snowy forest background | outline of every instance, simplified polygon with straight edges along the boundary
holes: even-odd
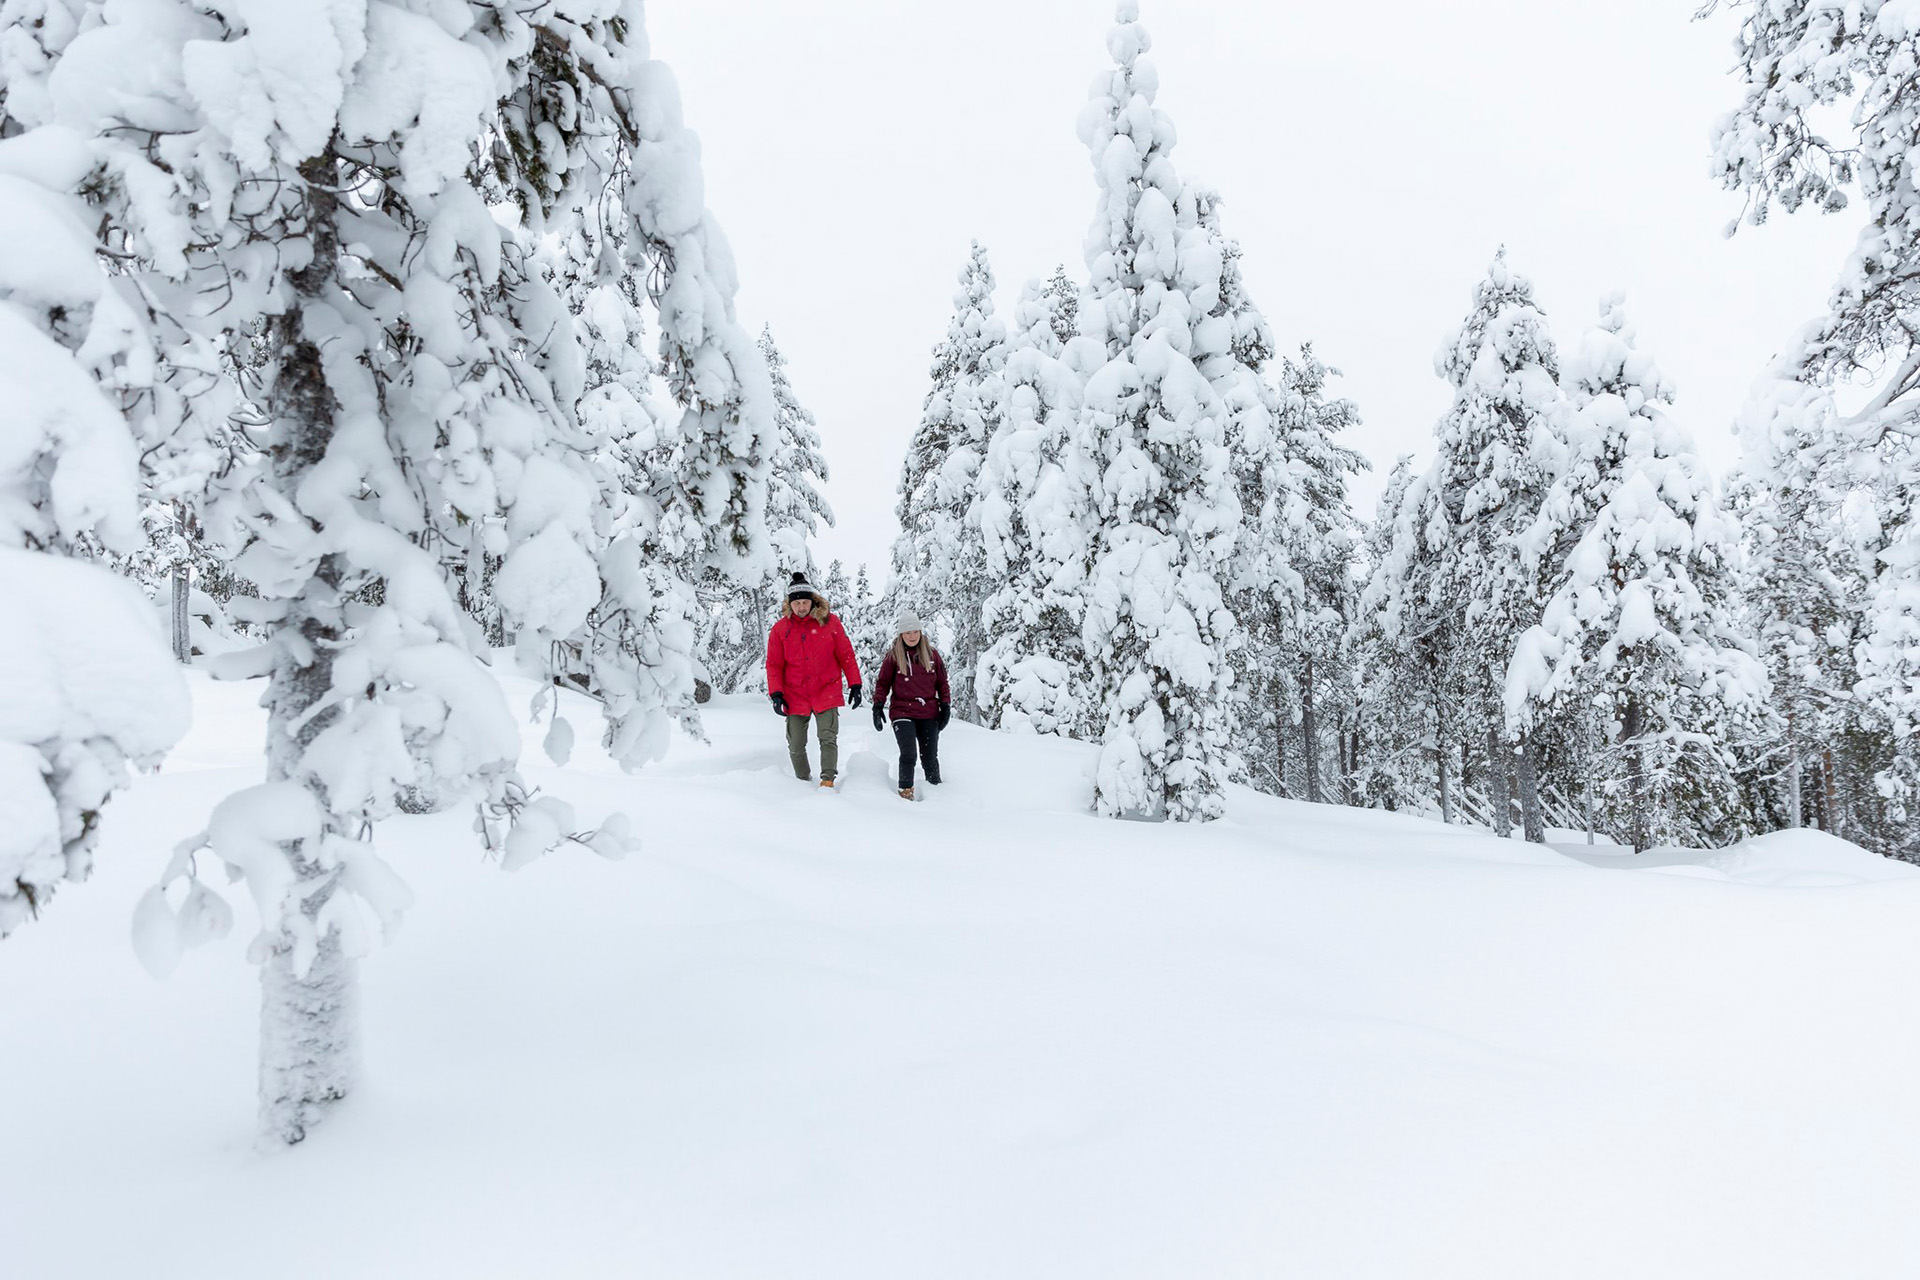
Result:
[[[1311,801],[1430,813],[1541,841],[1556,827],[1632,844],[1720,845],[1762,830],[1813,824],[1889,856],[1920,861],[1920,536],[1912,136],[1920,8],[1790,0],[1728,5],[1742,35],[1712,176],[1747,199],[1745,217],[1864,207],[1867,230],[1837,271],[1826,311],[1751,360],[1739,466],[1716,478],[1620,293],[1583,315],[1546,314],[1521,262],[1495,251],[1432,361],[1451,401],[1421,456],[1364,459],[1351,442],[1367,407],[1342,394],[1338,351],[1278,344],[1242,264],[1293,247],[1236,240],[1223,194],[1184,175],[1136,5],[1123,0],[1076,128],[1094,181],[1081,261],[1027,264],[1005,308],[985,247],[956,248],[958,283],[918,424],[899,423],[898,540],[869,564],[817,563],[830,461],[774,333],[742,325],[735,259],[706,206],[700,150],[633,0],[298,6],[11,0],[0,6],[0,318],[8,419],[0,444],[0,597],[25,604],[0,640],[0,933],[24,924],[86,870],[112,792],[181,737],[189,710],[174,661],[266,684],[269,780],[224,799],[162,869],[134,929],[155,971],[233,924],[215,867],[253,897],[268,998],[263,1074],[268,1129],[292,1141],[346,1085],[338,1015],[366,918],[387,928],[410,899],[370,842],[380,818],[476,804],[476,837],[511,867],[569,843],[617,853],[631,838],[625,817],[591,827],[520,779],[516,728],[487,666],[496,650],[598,705],[606,748],[627,769],[659,758],[673,721],[695,728],[705,693],[751,691],[787,572],[814,573],[871,665],[902,605],[935,620],[966,720],[1100,743],[1094,807],[1115,819],[1215,819],[1228,781]],[[548,701],[547,754],[564,763],[577,730]],[[1383,476],[1376,511],[1357,509],[1357,477]]]

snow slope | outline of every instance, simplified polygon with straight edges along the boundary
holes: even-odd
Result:
[[[194,680],[198,723],[163,772],[114,802],[96,876],[0,947],[0,1275],[40,1277],[738,1277],[742,1278],[1497,1277],[1897,1277],[1920,1269],[1920,1095],[1905,1083],[1920,1055],[1920,875],[1804,832],[1650,868],[1613,869],[1412,819],[1229,794],[1229,817],[1204,827],[1136,826],[1090,818],[1092,749],[954,727],[944,748],[950,781],[921,806],[899,801],[864,717],[849,717],[846,791],[823,795],[787,775],[778,723],[757,698],[710,711],[711,746],[677,742],[667,763],[630,779],[583,748],[570,769],[530,771],[594,819],[615,805],[633,814],[647,847],[623,863],[572,853],[509,875],[483,862],[458,815],[395,821],[382,844],[420,897],[397,941],[365,964],[365,1078],[356,1098],[303,1147],[261,1155],[251,1145],[255,973],[240,960],[248,920],[161,985],[146,977],[127,943],[133,901],[216,797],[260,771],[251,691]]]

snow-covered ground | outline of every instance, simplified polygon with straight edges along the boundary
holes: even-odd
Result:
[[[623,863],[576,851],[506,875],[478,855],[463,814],[392,822],[381,843],[420,898],[398,939],[364,964],[365,1077],[357,1096],[302,1147],[263,1155],[252,1146],[256,973],[241,961],[249,921],[156,984],[127,941],[133,902],[216,797],[260,771],[253,691],[195,680],[198,723],[163,773],[113,802],[98,874],[0,946],[0,1271],[11,1277],[686,1277],[795,1278],[1488,1277],[1908,1277],[1920,1272],[1920,875],[1812,833],[1787,833],[1715,855],[1630,856],[1493,841],[1420,820],[1233,795],[1227,820],[1201,827],[1133,826],[1088,817],[1090,749],[954,726],[944,746],[949,782],[917,806],[893,796],[879,737],[849,716],[845,792],[825,795],[791,779],[776,718],[753,697],[709,710],[710,747],[678,741],[668,762],[629,779],[583,748],[571,769],[528,771],[593,819],[614,806],[631,812],[647,844]]]

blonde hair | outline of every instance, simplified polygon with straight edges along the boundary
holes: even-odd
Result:
[[[891,654],[897,670],[903,674],[911,670],[911,655],[901,636],[897,633],[893,642]],[[924,669],[931,671],[934,662],[938,656],[929,636],[922,629],[920,643],[913,647],[913,651],[922,655]]]

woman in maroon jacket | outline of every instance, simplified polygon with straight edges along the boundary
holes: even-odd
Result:
[[[821,788],[836,786],[838,709],[848,701],[856,710],[861,704],[861,677],[849,639],[837,615],[831,612],[828,601],[808,584],[803,573],[794,573],[789,587],[786,610],[769,635],[766,668],[768,693],[775,710],[785,718],[791,763],[798,778],[808,780],[807,730],[810,718],[816,726],[820,744]],[[842,676],[847,684],[846,696],[842,695]]]
[[[873,702],[873,722],[877,731],[890,716],[899,749],[899,795],[913,800],[916,752],[930,784],[941,784],[937,738],[950,719],[951,696],[944,662],[922,630],[921,622],[911,609],[905,609],[895,621],[896,637],[879,670]]]

